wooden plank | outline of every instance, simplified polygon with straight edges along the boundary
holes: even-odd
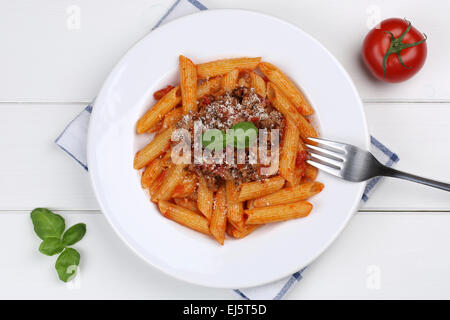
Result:
[[[347,299],[351,298],[370,299],[421,299],[450,299],[450,280],[447,275],[450,264],[447,246],[450,240],[448,229],[450,214],[378,213],[357,214],[335,243],[305,271],[303,279],[292,290],[286,299]],[[82,255],[80,276],[74,284],[66,285],[58,280],[54,268],[55,257],[48,257],[38,253],[39,239],[34,235],[28,211],[14,213],[0,212],[0,241],[7,244],[7,258],[0,265],[0,299],[26,299],[143,299],[236,299],[237,297],[231,290],[213,289],[191,285],[174,279],[149,266],[131,252],[113,231],[102,215],[82,212],[62,213],[69,225],[81,222],[86,222],[88,231],[84,239],[74,246]],[[12,237],[21,241],[11,241]]]
[[[88,174],[83,168],[57,146],[54,141],[68,124],[85,106],[77,104],[60,105],[54,104],[36,104],[32,105],[18,104],[0,104],[0,111],[0,148],[2,152],[0,159],[0,191],[1,197],[0,208],[8,210],[27,210],[40,206],[47,206],[62,209],[99,209],[92,191]]]
[[[236,298],[235,294],[228,290],[209,289],[185,283],[168,276],[150,266],[138,257],[122,242],[109,225],[103,215],[82,212],[62,213],[68,226],[83,221],[87,226],[87,232],[85,238],[73,246],[81,253],[81,260],[79,277],[73,283],[67,284],[60,281],[54,268],[56,257],[48,257],[38,252],[40,241],[34,233],[28,212],[7,213],[3,212],[0,215],[0,241],[9,245],[4,247],[8,258],[1,261],[0,268],[0,299],[150,299],[180,299],[189,297],[193,299],[229,299]],[[21,240],[11,242],[12,238]]]
[[[172,4],[173,0],[131,0],[127,1],[113,0],[79,0],[70,2],[54,0],[43,0],[38,3],[30,0],[4,1],[0,6],[0,29],[4,30],[2,48],[0,55],[0,67],[2,71],[0,78],[0,101],[92,101],[105,78],[126,50],[151,30],[154,25]]]
[[[303,1],[279,0],[274,6],[272,1],[249,0],[245,1],[235,0],[224,1],[218,0],[205,0],[204,3],[211,8],[238,8],[254,10],[275,16],[293,23],[314,37],[326,47],[342,64],[354,81],[363,99],[373,101],[390,101],[394,100],[411,101],[419,100],[434,101],[446,100],[450,99],[450,66],[446,54],[450,49],[450,42],[444,41],[450,37],[450,28],[446,27],[450,2],[443,0],[433,1],[433,7],[421,0],[409,0],[407,7],[404,1],[376,0],[356,0],[343,2],[330,0],[324,1],[307,0]],[[428,56],[425,66],[418,75],[409,81],[401,84],[385,84],[375,80],[367,74],[366,69],[362,65],[360,53],[363,40],[368,31],[378,22],[383,19],[392,17],[407,18],[430,37],[428,44]]]
[[[377,212],[356,215],[335,243],[317,260],[305,271],[303,280],[287,298],[293,299],[450,299],[450,279],[447,274],[450,263],[447,244],[450,239],[448,228],[450,217],[449,213],[420,214],[412,213],[385,213]]]
[[[0,135],[5,138],[0,139],[0,149],[5,150],[0,158],[0,193],[2,197],[0,204],[0,210],[28,210],[38,206],[49,206],[60,209],[68,210],[85,209],[99,209],[91,189],[88,175],[81,167],[54,144],[55,139],[63,129],[85,105],[79,104],[0,104]],[[450,145],[450,133],[448,129],[448,120],[450,116],[450,104],[367,104],[366,108],[370,130],[374,136],[398,153],[401,159],[397,168],[450,182],[450,173],[447,169],[450,150],[446,146]],[[450,200],[446,192],[399,180],[387,179],[382,182],[369,201],[362,209],[367,210],[450,210]]]
[[[355,82],[364,100],[418,100],[437,101],[450,99],[450,66],[447,62],[447,53],[450,49],[450,28],[446,27],[450,3],[445,0],[434,0],[432,6],[422,0],[411,0],[406,7],[403,1],[375,0],[358,0],[348,1],[344,4],[333,0],[313,1],[280,0],[275,7],[271,1],[245,0],[203,0],[209,8],[241,8],[259,11],[279,17],[295,24],[324,44],[344,66]],[[172,4],[173,0],[130,0],[125,2],[118,0],[78,0],[71,3],[55,0],[42,0],[38,2],[29,0],[4,1],[0,6],[0,29],[5,30],[0,57],[0,88],[0,101],[89,101],[94,98],[106,76],[126,50],[148,32],[161,15]],[[429,54],[425,67],[417,77],[400,85],[386,85],[371,79],[361,65],[360,48],[365,35],[377,19],[393,16],[406,17],[430,37]]]
[[[400,156],[400,161],[395,168],[434,179],[450,182],[450,171],[448,167],[450,156],[450,133],[449,126],[450,104],[366,104],[365,108],[368,120],[369,130],[375,137],[387,145]],[[392,179],[384,179],[378,187],[363,209],[374,210],[450,210],[450,199],[447,192],[402,180]]]

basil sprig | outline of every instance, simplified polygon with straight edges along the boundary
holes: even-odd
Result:
[[[227,145],[236,147],[240,149],[247,148],[252,145],[257,138],[258,128],[251,122],[241,122],[232,126],[230,132],[225,133],[224,131],[217,129],[210,129],[202,135],[202,145],[207,148],[211,150],[217,150],[224,149]]]
[[[65,221],[63,217],[45,208],[36,208],[31,213],[31,218],[35,232],[42,241],[39,247],[39,251],[44,254],[50,256],[60,254],[56,262],[55,266],[60,280],[67,282],[74,278],[80,260],[80,255],[75,249],[67,247],[76,243],[82,239],[86,232],[86,225],[83,223],[76,224],[64,232],[65,228]]]

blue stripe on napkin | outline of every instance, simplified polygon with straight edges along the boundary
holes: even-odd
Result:
[[[75,119],[71,121],[55,142],[58,146],[74,159],[86,170],[88,169],[86,154],[87,134],[90,115],[92,111],[92,105],[88,105]],[[253,288],[237,289],[234,290],[242,299],[283,299],[296,282],[297,284],[302,278],[302,274],[306,267],[291,276],[269,284]],[[180,16],[207,9],[202,3],[196,0],[177,0],[168,10],[164,16],[159,20],[152,30],[156,28],[162,24]],[[371,136],[371,150],[378,160],[388,166],[391,166],[399,161],[399,157],[375,138]],[[363,194],[362,201],[367,201],[380,179],[380,176],[369,181]]]

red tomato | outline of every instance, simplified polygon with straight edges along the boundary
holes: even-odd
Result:
[[[413,27],[409,21],[397,18],[392,18],[384,20],[367,34],[363,44],[363,59],[366,65],[375,77],[382,81],[391,82],[400,82],[409,79],[421,69],[424,64],[427,54],[426,36]]]

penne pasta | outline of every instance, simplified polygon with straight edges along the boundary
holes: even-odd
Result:
[[[279,190],[284,186],[285,180],[280,176],[275,177],[259,181],[250,182],[242,184],[241,189],[239,196],[238,201],[241,202],[252,199],[261,197],[272,193]]]
[[[142,173],[141,180],[141,185],[143,189],[146,189],[150,187],[150,186],[164,169],[164,168],[161,164],[161,160],[159,159],[155,159],[146,167],[144,172]]]
[[[287,187],[292,187],[300,184],[303,177],[305,173],[307,154],[306,149],[302,140],[300,138],[299,141],[299,145],[298,150],[296,156],[296,165],[293,172],[292,181],[287,182]]]
[[[241,86],[247,87],[251,87],[250,74],[249,76],[250,71],[246,70],[239,72],[237,83],[237,87],[243,87]]]
[[[288,181],[286,184],[287,187],[293,187],[299,185],[302,181],[305,171],[305,166],[296,166],[292,175],[292,181]]]
[[[198,208],[196,202],[187,198],[174,198],[175,205],[176,204],[193,212],[197,213],[201,214],[201,213]]]
[[[151,199],[160,188],[166,177],[167,171],[167,169],[164,169],[163,171],[155,180],[150,186],[148,190],[149,190],[150,197]]]
[[[295,168],[298,149],[300,137],[298,128],[292,120],[288,119],[287,122],[283,138],[283,144],[280,157],[279,168],[279,172],[282,177],[290,184],[294,186],[296,182],[295,175]]]
[[[239,202],[239,196],[240,190],[239,186],[236,185],[235,182],[231,180],[227,180],[225,184],[225,188],[226,192],[227,203],[230,204]]]
[[[193,190],[195,191],[193,192],[189,195],[188,194],[187,198],[193,201],[197,202],[198,198],[198,192],[197,190]]]
[[[248,216],[245,223],[249,225],[254,224],[263,224],[267,223],[276,222],[305,217],[311,212],[313,205],[306,201],[300,201],[295,203],[264,207],[245,210],[245,214]]]
[[[163,182],[159,188],[151,198],[152,202],[157,202],[160,200],[167,200],[171,198],[176,186],[183,180],[185,173],[184,166],[186,165],[182,164],[178,164],[176,165],[172,165],[167,171],[165,178]]]
[[[305,173],[302,179],[302,182],[310,182],[316,180],[318,173],[318,169],[314,167],[309,164],[306,164]]]
[[[217,190],[215,198],[215,203],[212,215],[210,222],[210,232],[221,245],[225,244],[224,243],[226,226],[227,224],[227,216],[226,197],[224,187],[222,186]]]
[[[267,86],[267,96],[274,107],[279,111],[287,118],[293,121],[297,126],[299,130],[301,138],[305,140],[309,137],[318,137],[317,133],[313,127],[295,108],[287,98],[273,83],[269,82]]]
[[[321,182],[307,182],[294,187],[290,187],[282,189],[276,192],[266,196],[252,200],[253,208],[271,206],[283,204],[287,204],[309,199],[311,197],[319,193],[323,190],[324,186]]]
[[[261,60],[261,57],[251,58],[244,57],[244,58],[223,59],[205,63],[199,64],[197,66],[197,75],[199,79],[208,78],[219,75],[222,75],[231,71],[234,69],[238,69],[240,70],[245,69],[254,70],[258,65]]]
[[[220,75],[217,77],[211,78],[197,86],[197,98],[200,98],[208,94],[212,94],[218,91],[221,87],[223,79]]]
[[[136,153],[134,160],[134,169],[140,169],[146,166],[160,155],[169,148],[170,145],[171,135],[173,131],[173,126],[163,131],[156,135],[152,141],[146,146],[142,149]]]
[[[155,133],[161,130],[161,129],[163,125],[163,120],[159,120],[157,124],[151,127],[146,133]]]
[[[234,237],[233,235],[233,231],[234,227],[230,224],[228,222],[226,229],[226,234],[230,237]]]
[[[263,62],[259,64],[260,71],[284,93],[294,106],[299,109],[300,113],[303,115],[313,115],[314,111],[310,104],[301,92],[283,72],[278,68],[272,64],[267,62]]]
[[[185,57],[180,55],[179,59],[180,73],[180,85],[181,89],[182,103],[183,113],[186,114],[191,111],[197,111],[197,74],[196,68],[192,61]]]
[[[164,217],[174,221],[187,227],[202,233],[209,235],[210,233],[209,231],[208,220],[202,216],[192,211],[177,205],[171,203],[166,201],[161,200],[158,203],[159,208]]]
[[[171,127],[175,126],[181,119],[183,115],[183,111],[181,107],[177,107],[179,108],[175,108],[168,112],[164,118],[161,128],[164,130]]]
[[[227,234],[235,238],[240,239],[245,237],[262,225],[256,224],[252,224],[254,225],[245,225],[242,230],[239,230],[230,225],[229,224],[230,228],[227,227]]]
[[[180,87],[178,86],[171,90],[162,98],[156,102],[154,106],[143,115],[138,121],[136,126],[136,130],[138,134],[146,132],[154,126],[158,124],[168,112],[174,108],[181,102]]]
[[[243,230],[244,226],[244,211],[243,202],[239,202],[235,203],[227,203],[227,217],[228,221],[232,226],[238,230]]]
[[[257,94],[264,98],[266,97],[266,84],[263,78],[254,72],[250,72],[250,84],[255,90]]]
[[[237,69],[233,69],[233,70],[229,72],[226,74],[225,75],[222,80],[222,86],[225,92],[226,91],[230,91],[236,88],[238,78],[239,74],[239,70]]]
[[[158,207],[162,215],[166,214],[171,204],[170,202],[166,201],[162,201],[164,200],[157,202],[158,206]]]
[[[169,162],[166,156],[162,158],[158,158],[152,161],[146,168],[141,177],[141,182],[142,188],[146,189],[149,188],[162,172],[164,169],[168,167],[169,163]]]
[[[165,88],[163,88],[153,93],[153,96],[155,100],[159,100],[165,96],[168,92],[174,88],[174,86],[169,85]]]
[[[160,211],[163,216],[189,228],[214,237],[223,246],[226,235],[238,239],[246,237],[263,224],[308,216],[313,206],[305,200],[323,191],[324,185],[316,181],[317,169],[306,163],[307,151],[303,141],[310,137],[318,137],[317,133],[305,116],[312,114],[313,110],[301,92],[284,73],[270,63],[262,62],[260,57],[224,59],[196,65],[187,57],[179,55],[180,84],[176,88],[170,85],[153,93],[157,103],[137,121],[136,129],[138,133],[155,133],[153,140],[135,154],[133,166],[138,170],[144,168],[141,177],[142,188],[148,190],[151,201],[157,203]],[[194,126],[199,119],[205,123],[200,134],[204,135],[206,129],[221,129],[240,123],[247,126],[251,123],[259,129],[265,128],[282,130],[281,152],[272,146],[267,153],[271,157],[270,174],[261,170],[268,169],[269,163],[264,161],[264,156],[259,153],[254,164],[245,150],[249,163],[244,165],[228,163],[224,166],[198,163],[191,165],[172,160],[171,139],[175,128],[187,130],[187,134],[196,139]],[[202,151],[201,157],[206,158],[203,136],[200,145],[188,146],[188,151]],[[230,155],[239,148],[227,143],[226,156]],[[270,178],[258,180],[256,173]],[[254,70],[259,66],[262,73]],[[274,112],[272,106],[282,114]]]
[[[197,201],[197,205],[201,213],[210,221],[213,209],[214,195],[212,190],[208,188],[208,186],[205,178],[203,177],[199,177],[198,196]]]
[[[175,198],[183,198],[187,197],[194,192],[194,191],[197,186],[198,180],[196,175],[192,174],[188,174],[183,177],[183,179],[176,186],[173,192],[172,197]]]

